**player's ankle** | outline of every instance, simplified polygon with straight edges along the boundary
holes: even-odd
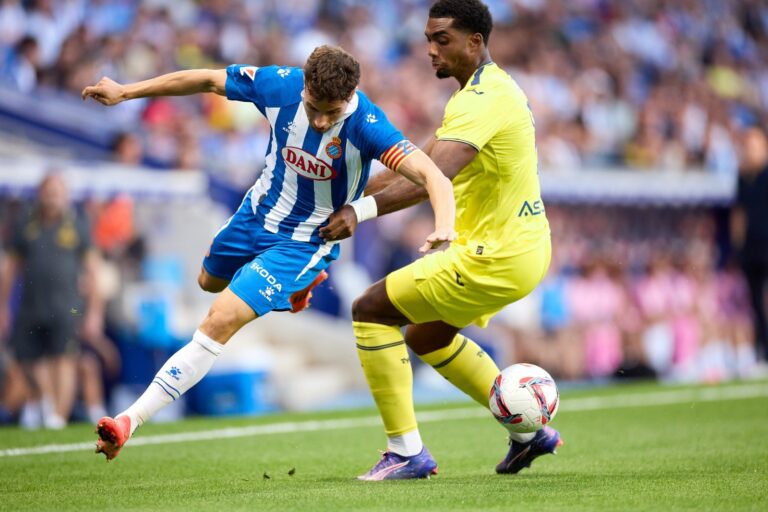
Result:
[[[120,417],[127,417],[129,421],[129,426],[128,437],[130,438],[135,431],[142,423],[139,418],[137,414],[129,409],[115,416],[115,421],[119,421]]]
[[[423,450],[423,443],[418,430],[414,430],[401,435],[389,436],[387,450],[402,456],[409,457],[417,455]]]

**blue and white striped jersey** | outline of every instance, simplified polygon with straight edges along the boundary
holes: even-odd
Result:
[[[320,133],[311,128],[302,101],[304,81],[302,68],[272,66],[262,67],[232,65],[227,68],[226,95],[228,99],[252,102],[267,119],[271,127],[264,171],[251,190],[255,216],[266,230],[300,241],[324,243],[319,236],[319,229],[334,211],[361,196],[369,177],[371,159],[378,159],[394,170],[414,148],[388,120],[382,110],[358,90],[341,118],[328,132]]]

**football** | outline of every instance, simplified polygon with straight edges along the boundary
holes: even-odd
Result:
[[[538,366],[531,364],[520,363],[508,367],[502,370],[495,380],[490,393],[489,400],[490,409],[497,420],[510,431],[520,433],[526,433],[535,432],[552,421],[557,413],[559,402],[559,396],[556,384],[554,380],[547,371]]]

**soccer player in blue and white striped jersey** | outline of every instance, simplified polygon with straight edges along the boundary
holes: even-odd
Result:
[[[435,214],[435,229],[420,250],[425,251],[454,239],[455,207],[451,183],[431,160],[391,125],[382,111],[357,89],[360,73],[358,62],[341,48],[325,46],[315,49],[303,68],[271,66],[261,67],[233,65],[223,70],[183,70],[125,86],[106,77],[82,91],[82,96],[110,106],[134,98],[212,92],[237,101],[251,102],[267,119],[271,128],[265,168],[256,184],[246,194],[240,207],[216,234],[201,269],[199,284],[205,290],[220,293],[190,342],[167,361],[143,395],[117,418],[104,417],[97,425],[97,450],[112,460],[137,427],[165,405],[177,399],[207,373],[226,342],[246,323],[271,311],[299,310],[306,305],[309,288],[323,278],[325,269],[339,254],[339,244],[323,229],[331,213],[350,203],[361,220],[376,216],[376,202],[362,197],[373,159],[379,159],[385,166],[427,189]]]

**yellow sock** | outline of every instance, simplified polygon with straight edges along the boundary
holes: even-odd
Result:
[[[483,406],[488,408],[489,396],[492,385],[500,370],[492,359],[472,340],[458,333],[448,346],[426,354],[418,356],[425,362],[433,367],[450,382]]]
[[[417,429],[412,392],[413,376],[407,349],[399,327],[365,322],[353,322],[353,327],[357,342],[357,349],[363,370],[380,413],[388,436],[400,435]]]

